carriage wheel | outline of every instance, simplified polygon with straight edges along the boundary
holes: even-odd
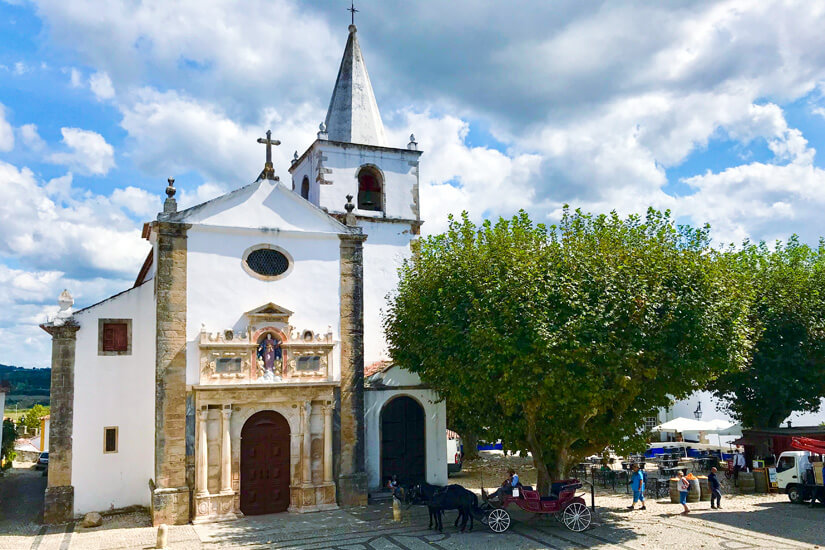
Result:
[[[511,522],[509,514],[505,509],[494,509],[487,515],[487,524],[493,532],[502,533],[506,531],[510,526]]]
[[[576,532],[580,532],[585,530],[590,526],[591,520],[591,512],[587,506],[579,502],[573,502],[566,507],[562,514],[562,521],[569,530]]]

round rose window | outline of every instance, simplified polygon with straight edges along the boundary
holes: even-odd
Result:
[[[290,267],[290,260],[285,254],[278,250],[270,248],[258,248],[248,252],[245,257],[244,261],[248,270],[264,278],[271,278],[278,277],[286,273]]]

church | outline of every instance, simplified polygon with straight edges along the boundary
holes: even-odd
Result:
[[[297,151],[282,181],[271,159],[271,147],[280,143],[266,133],[266,162],[257,180],[203,204],[178,210],[173,179],[169,180],[162,212],[142,228],[151,249],[131,288],[98,303],[75,311],[69,292],[61,294],[59,314],[41,327],[52,336],[50,460],[44,519],[48,523],[66,522],[86,513],[135,506],[148,507],[155,525],[228,520],[244,516],[280,512],[308,512],[367,504],[368,494],[381,488],[394,475],[401,481],[447,482],[445,403],[414,374],[394,366],[387,357],[380,313],[397,282],[397,266],[408,257],[421,226],[419,202],[419,151],[414,137],[398,147],[388,143],[354,25],[351,27],[326,117],[315,140],[300,156]]]

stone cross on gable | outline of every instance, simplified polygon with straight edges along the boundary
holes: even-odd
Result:
[[[266,145],[266,160],[264,169],[258,179],[268,179],[277,181],[279,178],[274,173],[274,167],[272,161],[272,145],[278,146],[282,143],[276,139],[275,140],[271,139],[271,132],[269,129],[266,133],[266,139],[258,137],[257,142]]]
[[[351,3],[351,7],[346,10],[351,12],[351,24],[354,25],[354,21],[355,13],[359,12],[360,10],[355,9],[354,6],[354,0]]]

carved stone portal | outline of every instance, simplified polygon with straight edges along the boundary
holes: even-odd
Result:
[[[202,331],[199,339],[200,361],[200,385],[217,385],[247,383],[280,383],[318,381],[330,380],[332,372],[333,351],[335,347],[330,327],[324,335],[308,329],[300,331],[288,323],[293,312],[271,303],[245,313],[248,323],[246,330],[237,332],[227,329],[212,333]],[[275,339],[280,349],[280,353],[275,365],[265,369],[258,352],[260,344],[269,334]]]

